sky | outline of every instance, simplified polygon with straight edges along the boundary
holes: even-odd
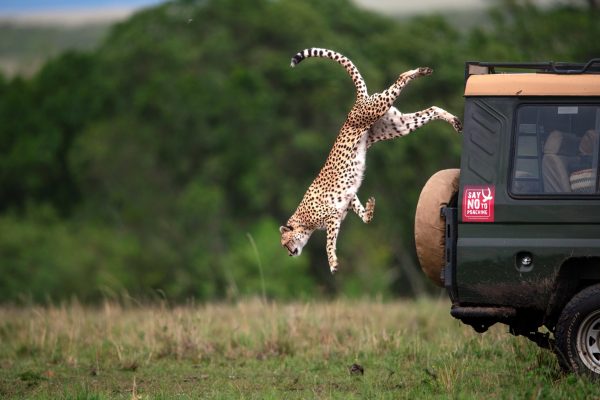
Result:
[[[73,10],[114,9],[135,9],[159,3],[165,0],[0,0],[0,14],[7,15],[21,15],[31,13],[55,12]],[[486,0],[427,0],[411,1],[389,0],[354,0],[359,4],[364,7],[380,11],[389,10],[412,12],[424,11],[438,9],[449,9],[477,7],[482,7]]]
[[[119,8],[138,8],[144,6],[152,5],[161,2],[160,0],[71,0],[2,0],[0,3],[0,13],[16,13],[37,12],[63,10],[76,9]]]
[[[38,22],[60,22],[69,21],[79,23],[100,18],[110,21],[125,18],[138,9],[163,2],[168,0],[0,0],[0,20],[5,19]],[[420,0],[416,1],[396,0],[354,0],[359,6],[386,14],[398,16],[432,12],[482,9],[490,4],[490,0]],[[532,0],[538,4],[546,4],[556,0]]]
[[[127,18],[136,11],[141,8],[161,3],[166,0],[0,0],[0,23],[7,22],[22,24],[58,26],[66,27],[71,26],[80,26],[92,23],[110,23]]]

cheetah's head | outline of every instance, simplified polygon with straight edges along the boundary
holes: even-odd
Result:
[[[308,241],[312,232],[301,225],[288,222],[289,225],[281,226],[279,230],[281,234],[281,242],[282,246],[286,248],[288,252],[289,256],[299,256],[301,253],[303,248]]]

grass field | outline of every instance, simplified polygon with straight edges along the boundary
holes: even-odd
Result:
[[[407,398],[498,398],[555,399],[600,398],[598,385],[575,376],[562,374],[552,353],[537,348],[526,339],[511,337],[503,326],[495,326],[482,336],[449,317],[447,301],[422,299],[417,301],[380,302],[367,300],[281,304],[267,304],[254,300],[237,303],[178,306],[125,306],[108,302],[97,308],[82,307],[76,303],[60,307],[0,307],[0,398],[146,399],[229,398],[265,399],[348,398],[388,399]],[[364,374],[349,372],[352,364],[363,366]]]

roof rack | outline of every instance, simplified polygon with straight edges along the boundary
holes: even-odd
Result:
[[[586,73],[596,74],[600,73],[600,58],[594,58],[584,64],[580,63],[550,62],[529,63],[507,62],[488,62],[468,61],[465,65],[465,81],[470,75],[493,74],[499,73],[495,69],[510,69],[533,70],[538,73],[569,74],[588,74]]]

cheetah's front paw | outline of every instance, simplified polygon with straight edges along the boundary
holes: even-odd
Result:
[[[332,275],[336,273],[338,269],[338,265],[336,260],[336,262],[332,264],[330,264],[330,270]]]
[[[376,202],[374,197],[370,197],[367,202],[366,204],[365,211],[365,217],[363,221],[368,224],[372,219],[374,215],[374,210]]]

